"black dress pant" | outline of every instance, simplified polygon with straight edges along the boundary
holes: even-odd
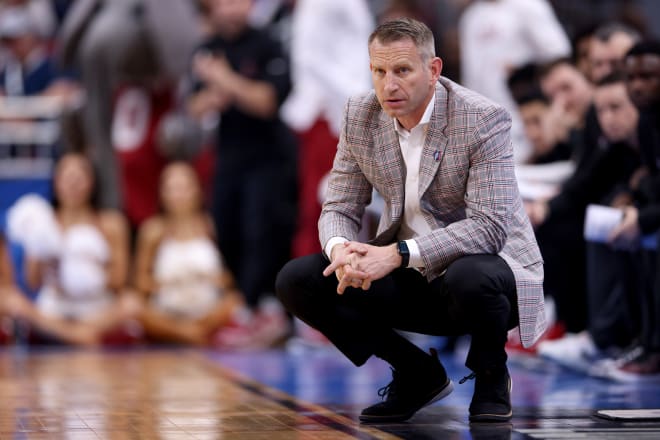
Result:
[[[641,252],[618,251],[613,249],[608,245],[596,243],[587,243],[587,284],[588,306],[588,330],[596,345],[602,349],[614,346],[623,347],[627,346],[639,335],[643,312],[640,308],[640,300],[648,289],[644,287],[645,277]]]
[[[584,215],[567,215],[550,217],[535,230],[537,240],[544,262],[544,292],[554,299],[557,312],[557,319],[566,326],[567,331],[575,333],[581,332],[587,328],[586,264],[586,247],[583,235]]]
[[[296,207],[295,168],[283,163],[262,163],[228,159],[223,156],[216,168],[213,192],[213,201],[212,212],[217,234],[218,246],[246,301],[252,307],[256,306],[263,295],[274,292],[275,279],[279,269],[290,257]]]
[[[279,273],[276,284],[276,291],[284,306],[294,315],[321,332],[356,365],[362,365],[373,353],[380,336],[394,329],[433,335],[471,335],[471,345],[466,364],[473,372],[504,365],[507,358],[504,348],[508,330],[518,325],[517,298],[514,274],[504,260],[497,255],[473,255],[459,258],[450,265],[444,275],[430,282],[415,269],[398,269],[382,279],[373,282],[368,291],[349,287],[342,296],[336,293],[338,282],[335,276],[323,277],[322,272],[329,263],[320,253],[291,260]]]

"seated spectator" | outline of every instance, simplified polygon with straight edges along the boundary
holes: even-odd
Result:
[[[640,41],[641,37],[640,33],[634,29],[621,23],[614,22],[604,24],[595,29],[588,53],[588,60],[590,64],[590,79],[593,83],[597,83],[609,74],[621,67],[621,63],[624,56],[633,45]]]
[[[39,31],[37,23],[26,7],[16,6],[4,9],[0,15],[0,37],[3,46],[7,49],[9,56],[5,64],[0,71],[0,95],[11,96],[27,96],[40,95],[56,97],[67,103],[77,98],[79,90],[75,82],[63,75],[56,66],[54,61],[49,54],[46,42]]]
[[[215,243],[212,219],[202,208],[202,191],[194,168],[183,162],[176,162],[167,166],[161,175],[160,194],[162,213],[147,220],[139,229],[136,260],[136,286],[147,298],[147,304],[142,315],[142,320],[147,336],[159,342],[185,343],[200,346],[208,344],[214,331],[230,322],[232,316],[242,304],[240,293],[235,288],[233,277],[225,266]]]
[[[13,8],[24,8],[30,16],[36,30],[41,37],[47,40],[55,34],[57,25],[57,15],[52,0],[5,0],[0,3],[0,16],[6,11]]]
[[[562,136],[553,128],[550,120],[552,110],[548,100],[540,91],[535,93],[530,93],[517,100],[518,109],[522,120],[525,133],[530,142],[532,148],[531,153],[527,161],[528,164],[544,164],[559,161],[569,160],[571,155],[570,145],[562,140]]]
[[[593,92],[593,87],[585,76],[567,59],[560,59],[541,67],[539,74],[540,84],[543,92],[550,100],[551,104],[554,109],[554,130],[567,137],[563,140],[571,143],[573,148],[573,157],[579,168],[585,165],[595,150],[600,136],[600,132],[592,104]]]
[[[55,200],[55,209],[38,196],[28,195],[17,201],[8,214],[8,236],[23,245],[26,256],[26,277],[30,287],[38,291],[35,306],[19,294],[13,297],[17,317],[26,320],[38,333],[39,341],[53,341],[77,345],[91,346],[100,344],[110,332],[129,322],[139,311],[138,300],[125,291],[129,261],[128,223],[120,213],[97,210],[94,204],[95,174],[87,157],[71,153],[63,156],[56,165],[53,181]]]
[[[652,289],[644,290],[645,294],[641,295],[639,307],[640,311],[641,331],[639,343],[615,362],[609,363],[601,374],[618,380],[631,381],[660,380],[660,280],[658,266],[660,261],[657,257],[658,231],[660,227],[660,41],[644,41],[635,45],[624,57],[624,70],[626,74],[626,83],[630,97],[640,112],[640,117],[637,135],[647,171],[646,175],[641,175],[636,183],[637,195],[633,203],[625,207],[625,214],[621,223],[612,234],[612,239],[619,247],[638,247],[642,236],[650,236],[655,242],[653,257],[656,261],[643,275],[645,282],[651,284]]]
[[[577,31],[571,40],[571,61],[582,74],[587,78],[591,78],[591,64],[589,60],[589,51],[594,38],[594,33],[597,26],[594,24],[587,24],[577,30]]]
[[[535,228],[536,235],[544,260],[544,292],[555,300],[557,312],[557,320],[570,332],[578,332],[584,330],[586,325],[586,308],[585,247],[583,238],[584,210],[579,209],[565,215],[545,217],[544,213],[538,213],[533,210],[544,206],[541,200],[536,200],[540,203],[526,203],[528,214]],[[542,67],[539,72],[539,79],[542,91],[551,101],[550,123],[552,132],[571,146],[571,159],[575,164],[574,171],[562,185],[562,187],[579,178],[588,166],[595,152],[603,148],[599,142],[601,135],[594,109],[592,105],[593,87],[580,71],[567,59],[560,59]]]
[[[507,84],[517,107],[526,137],[530,144],[529,156],[524,162],[516,164],[516,175],[520,192],[523,200],[534,200],[540,198],[546,199],[557,194],[562,183],[573,173],[575,166],[571,159],[571,145],[564,140],[568,138],[568,133],[556,126],[558,106],[551,106],[549,100],[541,91],[538,76],[539,65],[529,63],[512,71],[507,80]]]
[[[568,366],[588,370],[597,358],[616,355],[619,350],[629,345],[638,333],[636,314],[637,304],[636,292],[642,289],[639,282],[641,278],[641,254],[630,252],[621,252],[619,240],[613,237],[610,243],[587,243],[587,300],[588,310],[586,330],[576,335],[569,335],[558,341],[541,342],[538,349],[539,353]],[[633,203],[634,187],[642,168],[642,161],[636,138],[636,131],[639,114],[628,96],[623,75],[615,71],[599,81],[594,91],[594,103],[600,125],[609,147],[599,152],[585,171],[566,185],[561,193],[535,212],[545,212],[555,216],[561,216],[576,210],[583,211],[588,203],[600,204],[620,208]]]

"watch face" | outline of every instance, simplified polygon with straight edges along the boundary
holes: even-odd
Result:
[[[399,241],[397,244],[397,250],[402,259],[400,268],[405,268],[408,266],[409,258],[409,250],[407,244],[403,241]]]

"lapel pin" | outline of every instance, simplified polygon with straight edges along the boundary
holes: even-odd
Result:
[[[440,152],[441,151],[437,150],[433,153],[433,157],[435,161],[439,161],[440,159]]]

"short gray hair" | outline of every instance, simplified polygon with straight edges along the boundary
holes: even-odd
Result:
[[[369,47],[375,39],[384,44],[400,41],[407,38],[411,39],[417,48],[423,60],[427,60],[431,58],[435,57],[435,43],[433,34],[429,27],[419,21],[409,18],[401,18],[392,20],[379,25],[371,34],[368,41]]]

